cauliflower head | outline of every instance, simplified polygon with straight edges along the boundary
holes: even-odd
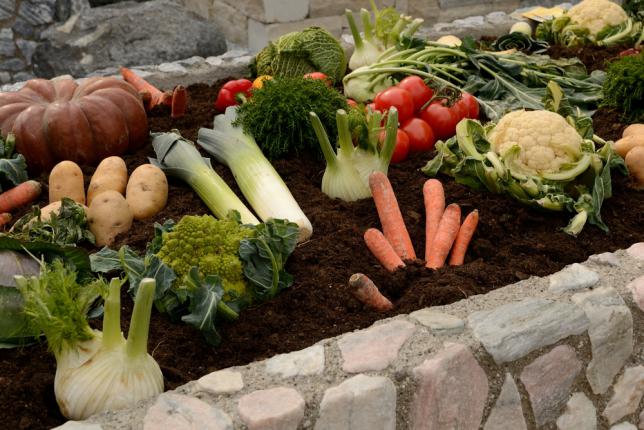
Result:
[[[575,128],[568,123],[563,117],[556,113],[544,110],[532,111],[520,110],[505,114],[488,137],[495,152],[501,156],[514,146],[519,145],[518,163],[534,174],[558,172],[563,164],[574,162],[578,160],[581,154],[581,147],[583,140]]]
[[[596,36],[601,30],[607,26],[616,26],[621,24],[628,19],[626,12],[617,4],[609,0],[585,0],[572,7],[567,13],[571,21],[584,27],[590,31],[591,35]]]
[[[191,268],[196,265],[202,275],[215,274],[221,278],[224,290],[229,298],[246,295],[246,284],[243,272],[242,262],[239,257],[238,252],[241,240],[255,235],[254,229],[243,226],[233,219],[226,219],[220,220],[208,215],[201,216],[185,216],[176,224],[171,232],[164,233],[162,237],[162,245],[157,256],[174,270],[179,280],[188,275]]]

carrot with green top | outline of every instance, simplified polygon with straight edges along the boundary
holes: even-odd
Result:
[[[364,234],[364,239],[367,246],[371,252],[386,270],[393,272],[397,269],[406,265],[403,262],[393,249],[391,245],[380,231],[374,228],[369,228]]]
[[[428,179],[423,186],[423,191],[424,203],[426,214],[426,225],[425,232],[426,236],[425,245],[425,260],[428,261],[430,252],[432,248],[432,243],[436,234],[442,216],[445,209],[445,198],[443,185],[438,179]]]
[[[460,207],[456,204],[449,204],[446,208],[441,218],[436,234],[432,243],[431,249],[426,261],[426,267],[433,269],[437,269],[443,266],[445,262],[460,229],[460,222],[461,212]]]
[[[449,261],[449,265],[462,265],[464,261],[465,255],[470,242],[475,232],[479,219],[479,214],[478,210],[473,210],[464,220],[459,230],[452,249]]]
[[[400,258],[404,260],[414,260],[416,256],[411,240],[390,182],[386,175],[379,171],[375,171],[369,177],[369,184],[382,227],[384,235]]]
[[[390,300],[383,296],[377,287],[369,277],[361,273],[356,273],[351,276],[349,280],[349,285],[355,297],[364,304],[374,310],[381,312],[385,312],[393,309],[393,305]]]
[[[28,180],[5,192],[0,195],[0,213],[5,213],[21,207],[35,200],[41,194],[41,185],[38,181],[32,180]]]

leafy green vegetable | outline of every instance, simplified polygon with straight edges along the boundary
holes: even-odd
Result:
[[[622,57],[610,63],[607,68],[603,91],[605,95],[602,105],[619,109],[622,112],[625,119],[630,122],[644,122],[644,53],[640,53],[639,55]]]
[[[26,160],[21,154],[15,153],[15,136],[11,133],[5,138],[0,137],[0,192],[12,188],[17,185],[28,180]]]
[[[543,53],[549,48],[549,44],[545,41],[533,39],[530,35],[520,32],[513,32],[502,36],[501,36],[494,41],[491,46],[495,51],[503,51],[511,49],[515,49],[521,51],[530,53]]]
[[[240,125],[247,134],[253,136],[265,155],[270,159],[282,157],[288,154],[310,154],[321,155],[314,132],[309,120],[309,111],[316,112],[328,130],[335,122],[335,112],[339,109],[348,109],[346,99],[337,91],[320,80],[297,78],[282,78],[265,81],[261,89],[255,90],[251,99],[239,107],[234,125]],[[333,133],[332,138],[338,136]]]
[[[337,83],[341,80],[346,70],[347,60],[343,49],[338,41],[325,29],[318,27],[310,27],[301,31],[292,32],[282,36],[274,42],[269,42],[267,46],[256,55],[256,67],[258,75],[269,75],[275,77],[299,77],[312,72],[322,72]]]
[[[625,0],[622,5],[623,8],[628,15],[634,19],[640,21],[644,21],[644,0]]]
[[[25,241],[36,241],[52,243],[62,246],[71,245],[75,245],[82,242],[95,243],[95,239],[89,228],[87,217],[83,206],[68,198],[62,198],[60,211],[51,213],[50,220],[42,220],[39,206],[34,206],[32,211],[17,220],[9,234],[12,237]]]
[[[548,210],[576,213],[564,231],[572,235],[578,235],[587,221],[603,230],[608,230],[600,215],[603,199],[611,197],[611,169],[617,169],[626,174],[624,161],[612,151],[611,146],[593,135],[590,118],[572,115],[573,110],[560,87],[551,81],[544,105],[551,111],[566,116],[565,121],[560,116],[557,125],[552,121],[553,130],[548,130],[547,135],[540,122],[537,126],[529,123],[531,116],[542,122],[546,117],[539,111],[521,112],[526,129],[523,141],[532,140],[532,157],[522,156],[523,147],[516,143],[509,147],[493,146],[495,129],[501,126],[492,123],[484,126],[477,121],[463,120],[457,125],[457,135],[447,141],[436,143],[437,155],[421,170],[429,176],[435,176],[440,172],[453,176],[457,182],[475,189],[486,189],[491,192],[508,194],[524,204]],[[567,151],[572,161],[556,165],[557,160],[537,160],[537,155],[544,155],[548,153],[537,148],[547,136],[556,136],[567,141],[556,140],[549,145],[559,145],[559,151]],[[538,140],[534,140],[535,127],[539,127],[545,134]],[[530,168],[531,164],[541,165],[545,162],[550,162],[543,171]],[[516,136],[516,128],[511,131],[506,127],[506,136]],[[594,140],[601,142],[601,147],[596,150]],[[572,134],[564,127],[575,126]]]

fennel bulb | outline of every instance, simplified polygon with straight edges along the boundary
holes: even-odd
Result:
[[[213,129],[201,128],[198,133],[198,144],[220,162],[228,166],[231,170],[240,189],[248,202],[263,221],[271,219],[284,219],[296,223],[299,228],[298,242],[306,240],[312,235],[312,225],[297,203],[286,185],[272,165],[266,158],[252,137],[244,133],[241,127],[232,126],[237,117],[237,107],[229,107],[224,114],[215,116]]]
[[[322,180],[321,191],[332,198],[338,198],[344,201],[354,201],[371,197],[371,192],[368,179],[370,174],[377,170],[386,174],[395,144],[398,119],[397,110],[393,107],[389,110],[384,144],[379,150],[376,130],[380,129],[380,116],[377,112],[368,120],[370,137],[366,143],[362,142],[362,146],[354,147],[351,137],[347,113],[343,110],[338,110],[336,117],[338,132],[338,144],[337,155],[319,118],[314,112],[310,113],[312,125],[317,136],[327,164]]]
[[[90,328],[85,315],[99,290],[105,293],[104,282],[98,281],[81,287],[76,281],[76,273],[57,260],[51,267],[44,267],[40,278],[16,276],[15,280],[25,301],[25,313],[34,327],[43,331],[56,358],[57,367],[54,383],[54,389],[57,402],[63,415],[74,420],[82,420],[101,412],[129,407],[138,401],[160,394],[163,390],[163,378],[159,365],[147,352],[147,343],[151,309],[154,298],[155,280],[149,278],[143,279],[138,288],[127,341],[120,331],[120,295],[121,279],[112,279],[106,297],[102,332]]]
[[[223,180],[213,169],[208,159],[202,157],[192,142],[183,138],[178,132],[169,133],[154,133],[152,144],[158,159],[150,159],[150,163],[160,168],[168,175],[177,177],[189,184],[218,219],[225,219],[231,210],[235,210],[239,213],[243,224],[259,224],[259,221]]]
[[[377,47],[373,40],[373,33],[369,16],[369,12],[365,9],[361,9],[361,14],[364,30],[364,38],[359,32],[351,10],[346,9],[345,13],[354,41],[355,48],[348,65],[351,70],[355,70],[363,66],[368,66],[377,62],[383,51]]]

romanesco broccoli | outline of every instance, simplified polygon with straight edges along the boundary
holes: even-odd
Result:
[[[156,255],[174,270],[179,281],[188,275],[192,267],[197,266],[202,275],[215,274],[221,278],[224,291],[230,300],[247,294],[242,262],[239,257],[238,250],[242,239],[256,236],[255,229],[244,226],[234,219],[224,219],[220,220],[208,215],[201,216],[184,216],[174,227],[172,231],[163,234],[162,241],[162,247]]]

